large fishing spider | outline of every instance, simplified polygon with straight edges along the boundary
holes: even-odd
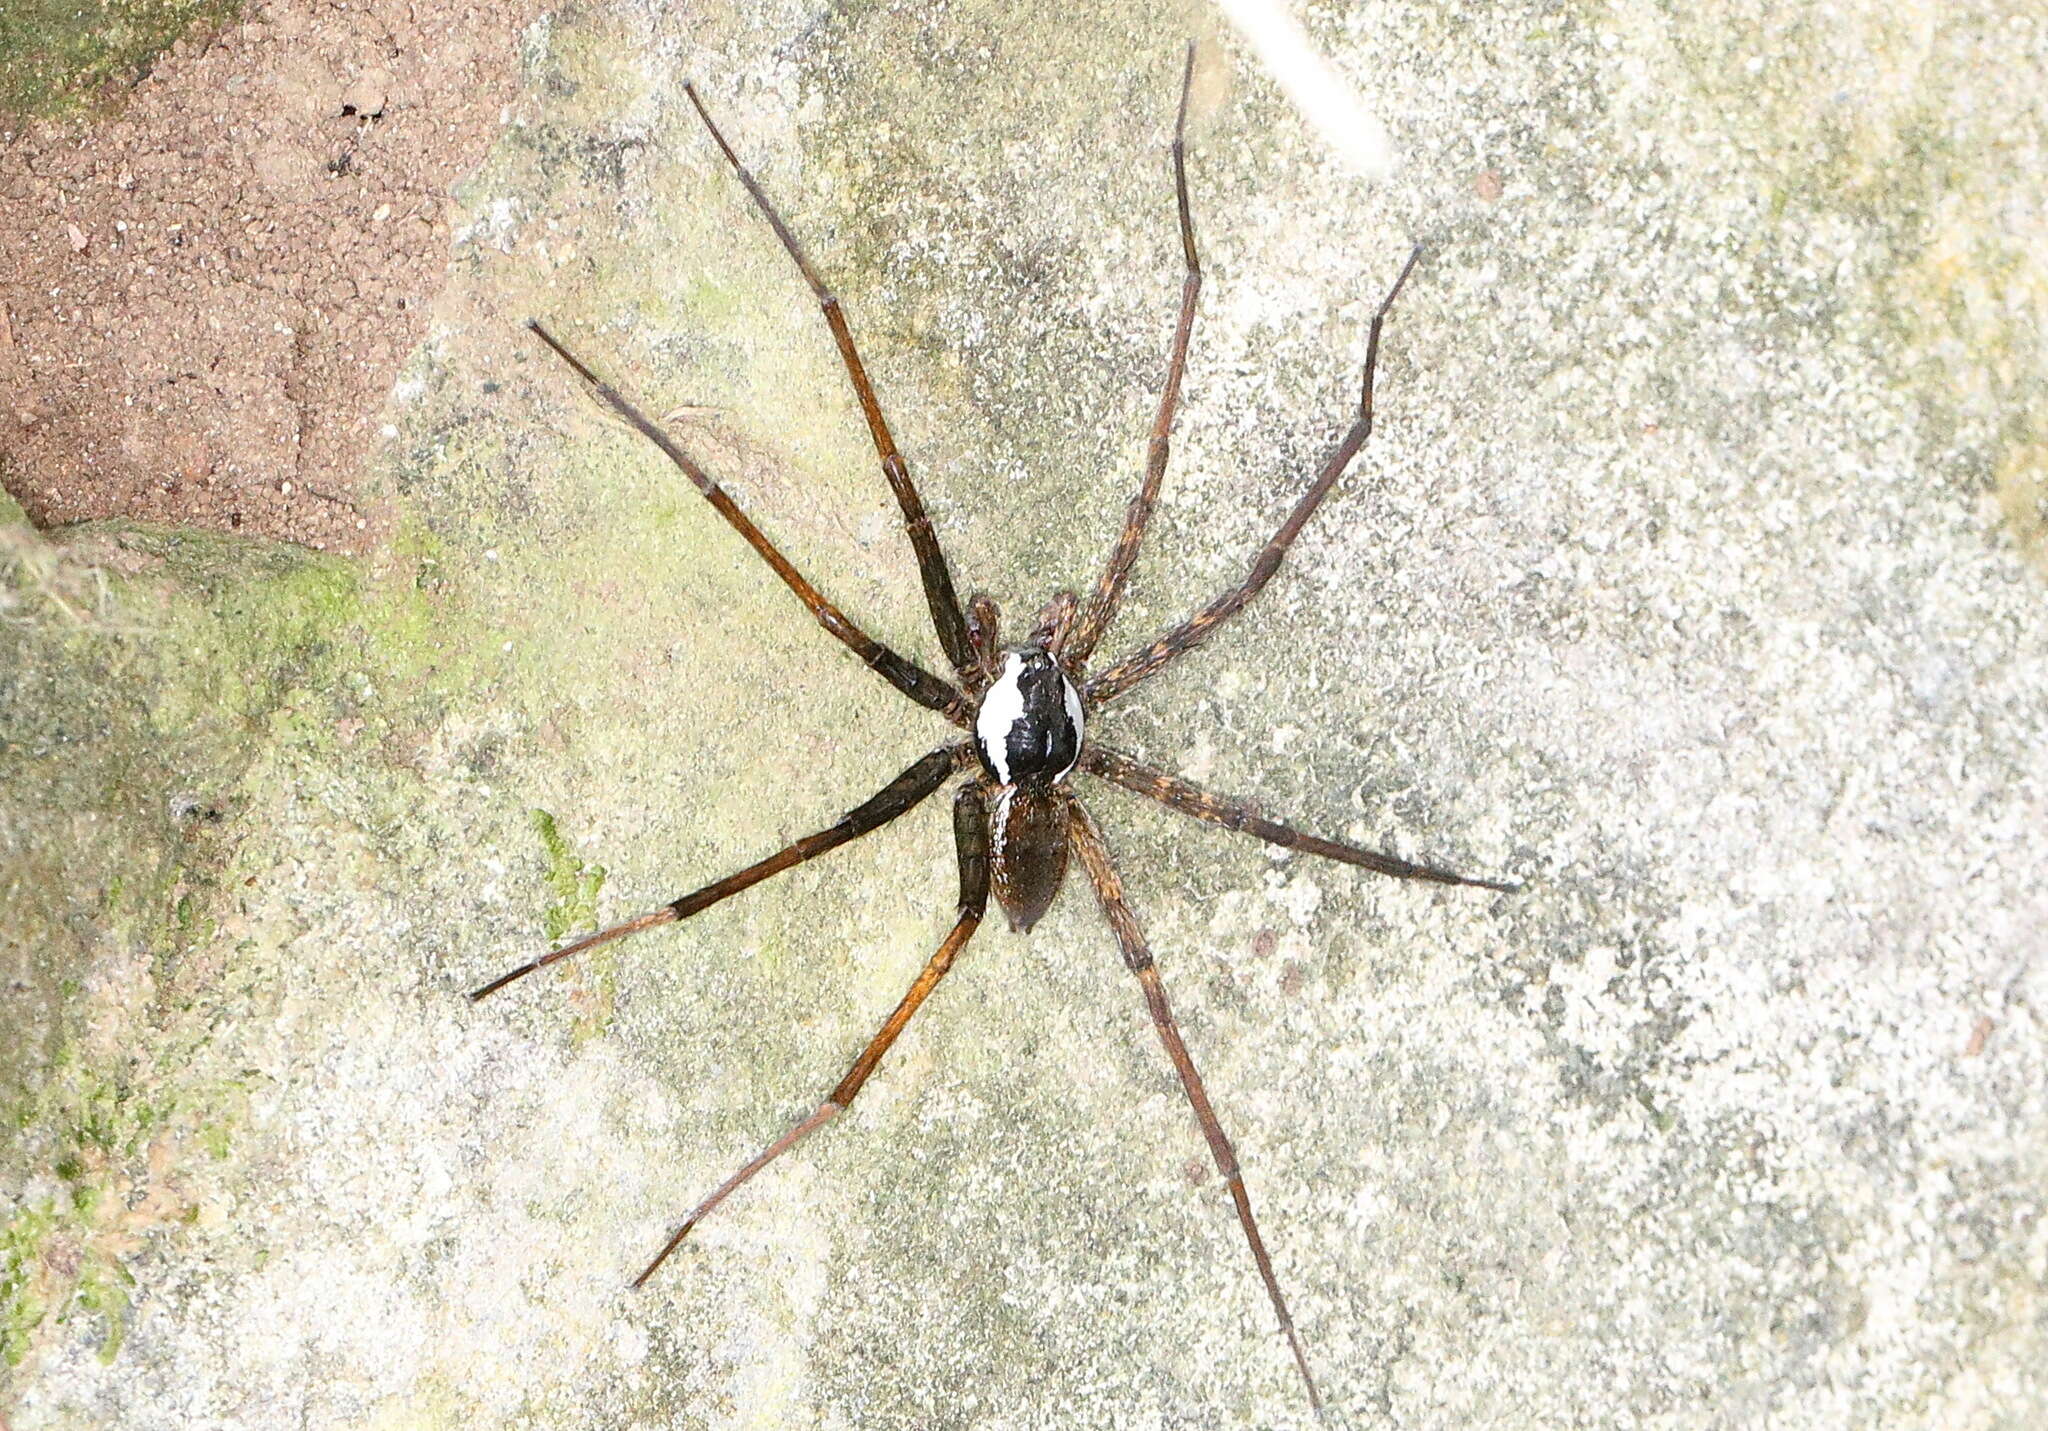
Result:
[[[529,973],[592,947],[699,913],[736,893],[879,828],[925,800],[957,773],[967,776],[954,797],[953,818],[960,878],[957,921],[885,1023],[822,1103],[699,1202],[633,1283],[642,1286],[704,1216],[761,1169],[848,1107],[908,1022],[951,967],[981,922],[991,889],[1015,931],[1028,931],[1054,901],[1072,852],[1078,855],[1235,1204],[1239,1222],[1312,1404],[1321,1409],[1315,1381],[1259,1231],[1237,1161],[1172,1015],[1152,954],[1097,826],[1066,782],[1076,770],[1259,840],[1397,877],[1505,891],[1514,886],[1465,876],[1295,830],[1085,736],[1095,714],[1207,638],[1267,585],[1302,528],[1371,434],[1376,359],[1384,320],[1421,254],[1414,249],[1371,321],[1357,414],[1314,481],[1240,581],[1186,621],[1092,675],[1088,663],[1115,614],[1161,485],[1201,279],[1188,198],[1183,147],[1195,49],[1189,45],[1171,149],[1185,274],[1165,385],[1151,430],[1145,474],[1105,569],[1085,602],[1068,590],[1053,596],[1021,645],[1003,646],[996,604],[979,593],[961,607],[945,557],[878,404],[840,307],[753,175],[741,164],[691,85],[684,88],[707,130],[816,297],[851,380],[917,559],[930,614],[956,679],[942,679],[870,637],[812,586],[681,446],[535,321],[527,326],[617,414],[659,447],[828,631],[902,694],[969,732],[922,757],[840,821],[756,863],[653,911],[550,952],[484,985],[470,996],[479,1000]]]

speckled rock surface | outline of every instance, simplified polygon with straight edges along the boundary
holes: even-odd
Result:
[[[4,1403],[11,1427],[1119,1427],[1308,1425],[1306,1407],[1201,1144],[1098,915],[1075,888],[1028,940],[985,932],[849,1115],[722,1210],[646,1292],[624,1285],[680,1211],[828,1089],[946,926],[954,877],[941,804],[692,922],[607,949],[473,1007],[461,993],[567,931],[638,912],[833,819],[946,734],[834,647],[674,474],[535,352],[517,322],[544,315],[696,445],[800,564],[877,634],[934,663],[911,563],[821,323],[681,99],[694,76],[840,289],[958,572],[1020,613],[1093,573],[1135,480],[1178,287],[1164,146],[1181,41],[1202,34],[1190,167],[1208,280],[1169,492],[1114,650],[1232,580],[1342,427],[1371,309],[1413,239],[1431,247],[1387,334],[1379,433],[1259,606],[1113,717],[1116,741],[1311,827],[1527,882],[1514,897],[1411,887],[1284,857],[1106,792],[1094,797],[1248,1178],[1339,1425],[2031,1426],[2048,1417],[2048,1073],[2041,838],[2048,823],[2043,28],[2022,6],[1925,21],[1870,3],[1821,12],[1307,6],[1309,30],[1388,122],[1402,163],[1382,186],[1344,177],[1248,58],[1200,12],[1101,5],[854,8],[792,4],[561,11],[529,35],[525,94],[466,206],[435,328],[392,398],[380,468],[406,515],[398,543],[357,565],[162,533],[9,534],[0,673],[0,958],[5,958]]]

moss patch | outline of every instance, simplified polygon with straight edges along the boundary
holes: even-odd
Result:
[[[374,600],[352,567],[303,552],[165,531],[79,530],[54,543],[17,524],[0,529],[0,731],[0,969],[13,993],[0,1009],[0,1104],[11,1133],[0,1156],[0,1180],[12,1200],[0,1238],[0,1356],[19,1363],[51,1328],[69,1325],[106,1360],[119,1355],[132,1297],[126,1261],[150,1237],[171,1235],[195,1217],[208,1169],[233,1147],[253,1078],[233,1050],[253,983],[265,977],[237,966],[252,940],[244,913],[244,848],[263,837],[250,811],[290,784],[276,772],[306,758],[333,759],[363,725],[369,628],[388,604],[404,610],[432,599],[412,586],[385,582]]]
[[[559,832],[554,818],[548,811],[536,808],[530,814],[534,829],[541,839],[547,860],[546,880],[555,900],[544,913],[543,922],[549,941],[560,941],[570,930],[596,924],[596,899],[603,886],[606,872],[602,866],[587,866],[574,854],[565,838]]]
[[[0,114],[45,117],[72,110],[98,96],[118,96],[146,76],[155,58],[186,33],[212,31],[232,19],[241,9],[239,0],[99,0],[79,5],[73,0],[12,0],[0,9]]]

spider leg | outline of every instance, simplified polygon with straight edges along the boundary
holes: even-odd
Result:
[[[1203,821],[1249,834],[1266,842],[1400,878],[1515,892],[1518,885],[1466,876],[1307,833],[1262,817],[1245,805],[1223,799],[1176,776],[1145,764],[1110,748],[1091,744],[1081,755],[1080,767],[1092,774]]]
[[[1168,460],[1170,433],[1182,383],[1198,295],[1202,281],[1190,211],[1185,168],[1185,131],[1195,54],[1193,41],[1188,45],[1171,150],[1185,275],[1167,375],[1149,440],[1145,474],[1139,491],[1128,506],[1125,523],[1106,567],[1084,607],[1078,624],[1068,633],[1065,654],[1073,670],[1083,669],[1111,622],[1149,522]]]
[[[884,417],[837,297],[823,284],[804,251],[753,175],[741,162],[709,114],[693,85],[685,84],[685,92],[714,141],[801,274],[819,304],[858,399],[886,477],[899,506],[906,531],[913,546],[932,619],[945,654],[963,679],[973,667],[974,660],[962,609],[934,529]]]
[[[851,649],[866,664],[911,699],[965,726],[970,717],[959,690],[866,634],[809,583],[732,500],[731,496],[662,429],[582,362],[539,323],[529,319],[527,326],[589,385],[598,398],[654,444],[691,480],[705,498],[769,565],[827,631]]]
[[[955,958],[977,929],[986,907],[989,884],[987,808],[980,786],[970,782],[960,789],[954,803],[954,824],[960,879],[956,923],[891,1014],[836,1087],[817,1108],[748,1162],[696,1206],[632,1285],[641,1287],[710,1211],[757,1172],[849,1106],[884,1055],[930,993],[951,968]]]
[[[1078,800],[1070,801],[1072,840],[1117,939],[1126,964],[1139,981],[1153,1024],[1174,1068],[1236,1207],[1236,1214],[1313,1406],[1320,1415],[1321,1401],[1304,1350],[1260,1234],[1232,1145],[1223,1131],[1168,1004],[1149,946],[1125,895],[1121,879],[1096,826]]]
[[[476,1002],[525,976],[575,954],[655,926],[684,919],[773,876],[881,827],[916,806],[938,789],[971,755],[971,744],[963,743],[934,750],[906,769],[881,790],[826,829],[806,836],[763,860],[683,896],[658,909],[569,944],[518,967],[471,992],[470,999]]]
[[[1245,581],[1215,598],[1195,615],[1088,681],[1084,694],[1093,706],[1117,698],[1205,639],[1221,624],[1253,599],[1277,571],[1287,551],[1327,493],[1364,444],[1372,430],[1374,414],[1374,377],[1383,323],[1423,251],[1417,245],[1371,321],[1357,416],[1308,491],[1304,494],[1280,528],[1254,560]]]

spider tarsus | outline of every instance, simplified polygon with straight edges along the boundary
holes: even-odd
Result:
[[[739,170],[743,167],[712,118],[693,81],[687,81],[683,87],[684,93],[696,110],[701,120],[714,139],[727,161],[734,169]]]
[[[654,1274],[683,1241],[696,1224],[697,1218],[693,1216],[683,1224],[651,1262],[635,1277],[630,1285],[633,1290],[641,1290]]]
[[[1522,886],[1510,882],[1460,875],[1423,866],[1413,866],[1417,873],[1409,877],[1424,881],[1456,886],[1480,888],[1496,892],[1511,894],[1520,892]]]
[[[590,935],[557,949],[514,969],[469,994],[471,1002],[476,1002],[517,980],[559,961],[589,949],[667,922],[683,917],[682,901],[678,900],[649,913]]]
[[[538,968],[538,961],[534,961],[517,968],[479,987],[468,994],[470,1002],[479,1002],[486,997]]]
[[[1291,1324],[1284,1329],[1311,1406],[1319,1423],[1326,1424],[1323,1404],[1316,1381],[1309,1367],[1303,1344],[1295,1328]]]
[[[1402,268],[1379,308],[1377,316],[1383,319],[1391,310],[1392,306],[1414,270],[1418,265],[1425,252],[1425,244],[1418,240],[1413,246]]]
[[[538,320],[529,318],[525,322],[525,326],[559,357],[567,363],[581,379],[603,391],[609,391],[607,387],[588,366],[573,354]]]

